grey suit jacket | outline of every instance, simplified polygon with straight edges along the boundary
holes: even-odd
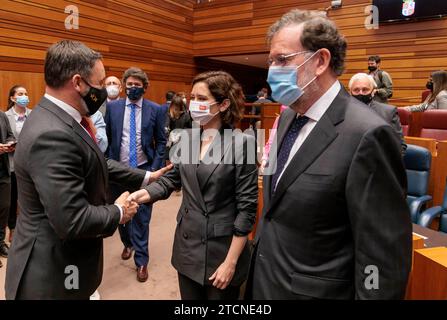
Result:
[[[198,153],[191,152],[191,158],[179,164],[172,170],[146,188],[151,197],[151,203],[166,198],[175,190],[182,187],[183,193],[182,203],[177,216],[177,227],[175,233],[172,257],[172,263],[178,272],[203,285],[208,285],[212,283],[208,279],[225,259],[229,250],[233,234],[246,235],[251,231],[255,221],[257,206],[258,189],[257,180],[257,165],[248,161],[248,152],[254,155],[254,137],[234,132],[234,138],[225,139],[221,134],[221,140],[216,138],[208,150],[213,150],[216,143],[221,142],[221,163],[203,164],[198,165]],[[246,279],[250,257],[248,243],[239,258],[233,278],[230,285],[239,285]],[[180,143],[174,146],[182,146],[178,152],[184,152],[182,141],[192,141],[192,144],[186,143],[186,148],[192,145],[199,145],[199,134],[189,138],[183,135]],[[236,151],[236,141],[244,141],[244,149],[238,147]],[[253,150],[246,149],[247,144]]]
[[[103,238],[112,235],[118,226],[120,215],[118,207],[106,204],[106,191],[109,179],[127,185],[129,189],[137,190],[141,185],[145,174],[142,170],[129,170],[114,161],[106,160],[97,146],[88,134],[71,116],[47,99],[43,98],[29,116],[20,136],[15,155],[15,170],[18,186],[18,199],[20,212],[13,242],[9,253],[5,287],[7,299],[87,299],[94,292],[101,282],[103,265]]]
[[[411,264],[412,232],[409,210],[405,199],[406,174],[397,137],[392,127],[365,105],[353,98],[343,88],[314,128],[286,168],[273,196],[271,194],[271,176],[264,176],[264,205],[263,216],[257,232],[247,294],[250,299],[403,299]],[[277,133],[280,144],[297,114],[292,109],[282,112]],[[370,270],[376,270],[378,289],[371,288]]]
[[[374,100],[368,105],[376,112],[389,124],[393,127],[401,145],[402,154],[404,154],[407,148],[404,138],[399,116],[397,108],[394,106],[378,102]]]
[[[19,136],[18,137],[16,126],[15,115],[12,108],[11,108],[4,113],[7,115],[11,128],[12,131],[17,140],[18,140]],[[8,154],[9,159],[10,169],[12,171],[14,171],[14,152]],[[26,113],[25,111],[26,117],[28,117],[32,110],[28,108],[26,108]]]

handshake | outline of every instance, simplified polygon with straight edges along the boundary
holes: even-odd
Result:
[[[122,194],[116,199],[115,204],[122,208],[122,215],[121,219],[119,223],[124,224],[131,220],[138,210],[139,204],[146,203],[150,201],[150,195],[145,189],[141,189],[131,194],[127,191]],[[159,170],[152,172],[149,179],[149,184],[155,181],[164,174],[173,168],[173,164],[169,164],[169,165]]]

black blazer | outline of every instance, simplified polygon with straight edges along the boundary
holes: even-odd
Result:
[[[172,263],[178,272],[201,284],[211,284],[208,279],[225,259],[234,233],[245,235],[251,231],[254,224],[257,207],[258,188],[257,183],[257,164],[246,164],[249,158],[248,153],[254,154],[254,138],[234,131],[234,137],[227,139],[221,134],[220,139],[216,138],[209,148],[210,154],[218,142],[222,142],[221,147],[221,163],[197,165],[198,161],[198,152],[182,163],[175,165],[174,169],[146,188],[151,197],[151,202],[168,198],[172,191],[182,188],[183,192],[182,203],[177,216],[177,227],[175,233],[172,258]],[[246,279],[250,255],[248,243],[239,258],[234,276],[230,285],[239,285]],[[191,134],[189,129],[189,135],[181,137],[180,143],[176,145],[181,152],[193,145],[200,146],[200,135]],[[253,149],[243,153],[241,148],[235,151],[236,141],[244,141],[244,151],[247,145]],[[228,164],[222,163],[225,158]],[[193,143],[184,143],[189,140]],[[205,157],[204,162],[209,158]]]
[[[275,194],[271,197],[271,176],[265,176],[263,181],[264,205],[263,216],[255,240],[256,246],[248,287],[248,297],[259,299],[400,299],[404,297],[409,272],[411,267],[412,231],[409,210],[405,199],[406,174],[397,137],[390,125],[365,105],[353,98],[343,88],[304,142],[287,167],[277,186]],[[289,108],[281,114],[277,134],[280,144],[297,114]],[[368,266],[377,266],[379,273],[379,289],[367,289]]]
[[[4,112],[0,111],[0,142],[1,144],[5,144],[10,141],[14,141],[15,139],[14,135],[10,126],[10,124],[7,116]],[[9,154],[5,153],[4,154],[0,154],[0,170],[4,170],[7,176],[9,177],[10,175],[10,168],[8,155]],[[0,177],[1,179],[1,174]]]
[[[145,172],[137,169],[131,171],[111,160],[106,161],[102,153],[88,134],[71,116],[47,99],[43,97],[27,120],[21,132],[20,140],[15,153],[15,169],[18,185],[18,197],[20,212],[14,239],[9,253],[5,287],[7,299],[88,299],[101,283],[103,268],[103,238],[112,235],[118,226],[120,217],[119,208],[113,205],[106,205],[106,191],[108,180],[124,183],[131,189],[136,190],[141,186]],[[79,273],[79,289],[68,290],[65,286],[67,277],[73,274],[69,266],[76,266]]]

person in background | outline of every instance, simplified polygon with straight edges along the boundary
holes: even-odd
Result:
[[[189,110],[188,112],[184,106],[183,97],[179,95],[174,95],[171,100],[169,107],[169,111],[167,117],[167,122],[166,126],[168,135],[168,139],[166,152],[165,156],[166,160],[169,160],[169,154],[171,147],[175,144],[179,142],[180,138],[180,133],[173,130],[177,129],[181,129],[192,128],[192,121]]]
[[[7,258],[9,254],[9,246],[5,243],[6,233],[6,228],[10,211],[9,209],[11,197],[11,189],[10,164],[8,154],[14,152],[16,140],[9,123],[8,118],[4,112],[0,111],[0,256]],[[1,260],[0,262],[0,266],[2,266]]]
[[[176,94],[182,97],[182,102],[183,100],[185,110],[189,110],[188,107],[189,107],[187,103],[187,97],[185,92],[181,91],[182,92],[179,92]]]
[[[106,124],[102,114],[99,110],[93,114],[90,118],[93,126],[95,130],[94,135],[95,133],[96,142],[98,146],[102,153],[105,153],[107,149],[108,145],[108,140],[106,130]]]
[[[276,134],[278,123],[280,116],[281,113],[288,108],[287,106],[283,105],[281,105],[280,109],[280,113],[276,118],[271,129],[270,128],[269,138],[263,149],[262,159],[260,169],[260,173],[262,174],[263,173],[264,169],[267,165],[271,146],[276,136]]]
[[[402,154],[405,154],[407,146],[405,142],[398,112],[396,107],[394,106],[378,102],[373,98],[377,91],[375,90],[377,86],[373,78],[369,75],[365,73],[357,73],[349,80],[349,88],[351,95],[372,109],[394,128],[397,137],[401,144]]]
[[[104,84],[107,91],[107,98],[104,102],[99,109],[99,111],[104,118],[106,111],[106,104],[111,101],[119,100],[120,98],[120,94],[122,91],[122,85],[120,80],[115,76],[110,76],[105,79],[105,80]],[[98,118],[96,115],[95,120],[99,120],[99,116]]]
[[[31,111],[28,107],[30,101],[28,95],[26,88],[20,85],[15,85],[10,90],[8,96],[8,105],[6,113],[12,132],[18,142],[18,140],[23,126]],[[9,242],[11,243],[17,219],[17,183],[16,176],[14,172],[14,152],[8,153],[11,173],[11,196],[9,217],[8,221],[9,235]]]
[[[441,71],[437,71],[432,74],[432,83],[433,91],[426,99],[422,104],[404,107],[409,111],[412,112],[419,112],[432,109],[447,109],[447,72],[442,70]]]
[[[257,116],[261,115],[261,105],[267,103],[271,103],[272,101],[268,99],[267,98],[267,92],[260,90],[257,95],[257,100],[253,103],[252,108],[250,112],[251,115],[257,115]],[[260,119],[251,119],[250,124],[255,132],[255,134],[257,129],[260,129],[260,125],[261,123]]]
[[[159,106],[163,107],[166,111],[167,113],[170,104],[172,100],[172,98],[177,94],[174,91],[170,90],[168,91],[167,91],[165,96],[166,100],[167,101]]]
[[[381,59],[379,55],[373,55],[368,58],[368,67],[369,73],[374,79],[377,85],[376,91],[374,95],[374,100],[383,103],[387,103],[389,98],[391,98],[393,94],[393,85],[391,77],[386,71],[380,69]]]
[[[247,237],[253,227],[256,215],[258,191],[257,181],[258,175],[255,160],[254,138],[231,128],[243,117],[244,99],[242,89],[232,76],[222,71],[212,71],[197,75],[193,81],[190,105],[191,116],[203,130],[203,135],[198,128],[192,129],[192,135],[188,141],[178,143],[180,153],[191,150],[192,163],[188,160],[176,162],[171,174],[164,175],[159,182],[130,195],[128,200],[140,203],[152,203],[169,197],[173,191],[183,188],[183,197],[177,220],[172,257],[172,263],[178,274],[181,298],[185,300],[238,300],[241,285],[246,279],[250,254]],[[213,157],[212,152],[217,148],[223,151],[222,157]]]
[[[123,82],[127,98],[108,102],[105,120],[109,146],[106,153],[110,159],[113,159],[133,168],[139,168],[145,170],[156,171],[163,166],[167,139],[165,130],[166,116],[165,111],[157,104],[143,97],[149,88],[149,80],[147,75],[141,68],[131,67],[123,73]],[[148,280],[149,246],[149,227],[152,211],[152,205],[142,205],[133,219],[119,228],[121,239],[124,246],[121,256],[123,260],[130,259],[134,250],[135,252],[134,261],[136,266],[138,282],[144,282]],[[114,197],[125,191],[122,186],[112,185],[111,190]]]
[[[421,97],[421,102],[423,103],[427,100],[428,96],[432,94],[433,92],[433,81],[432,77],[434,72],[432,73],[431,73],[427,82],[425,86],[427,88],[422,92]]]

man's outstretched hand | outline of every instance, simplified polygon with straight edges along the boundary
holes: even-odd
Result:
[[[151,172],[150,179],[149,178],[149,183],[151,183],[155,181],[163,175],[169,171],[173,168],[173,164],[172,163],[156,171]]]
[[[135,201],[130,201],[128,200],[130,193],[127,191],[122,194],[116,199],[115,204],[120,206],[123,210],[123,214],[121,219],[119,223],[124,224],[131,220],[136,213],[139,206],[138,205]]]

